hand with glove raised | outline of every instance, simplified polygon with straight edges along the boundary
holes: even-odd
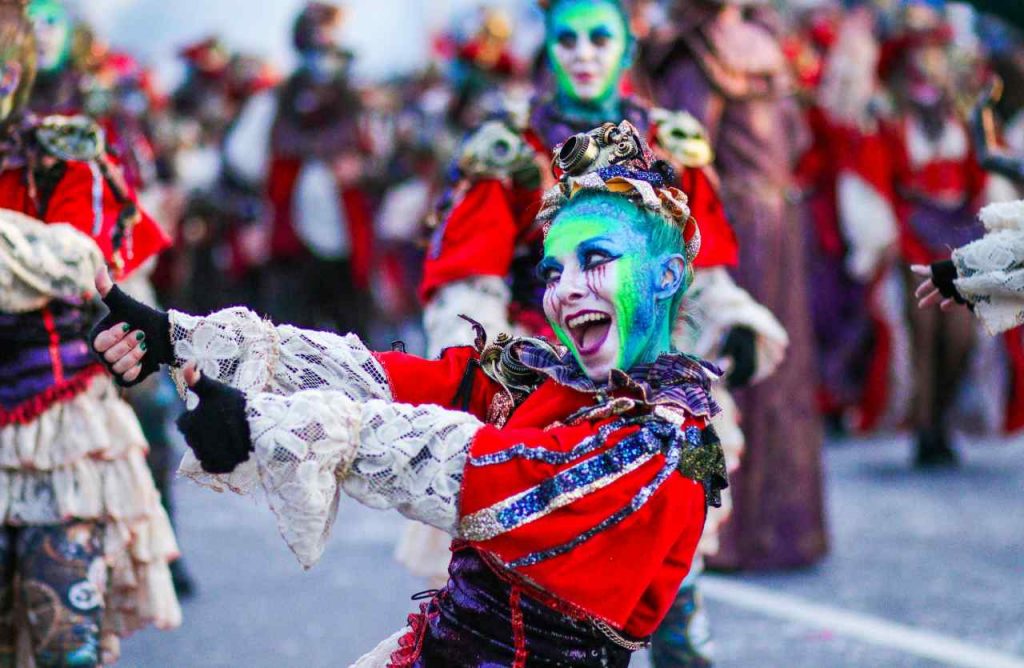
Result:
[[[189,387],[199,398],[199,403],[194,409],[186,411],[177,419],[177,426],[205,472],[217,474],[230,473],[240,464],[248,459],[253,449],[246,413],[246,398],[243,392],[218,381],[202,376],[193,362],[184,367],[184,378]]]
[[[911,270],[924,279],[916,289],[915,294],[919,301],[918,306],[923,309],[938,304],[943,311],[948,311],[954,308],[956,304],[967,304],[966,300],[960,294],[956,287],[955,282],[958,277],[957,269],[952,260],[948,260],[926,265],[912,265]]]
[[[731,359],[731,367],[727,377],[728,388],[733,389],[747,385],[754,376],[757,370],[757,344],[755,332],[749,327],[738,325],[730,330],[723,343],[721,350],[721,357]]]
[[[89,342],[94,352],[113,375],[116,383],[123,387],[131,387],[143,381],[163,364],[171,364],[174,360],[170,336],[170,326],[168,314],[150,307],[130,297],[111,281],[105,268],[96,275],[96,289],[110,312],[90,331]]]

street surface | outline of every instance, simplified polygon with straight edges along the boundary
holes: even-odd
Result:
[[[903,438],[841,441],[830,445],[826,453],[832,554],[824,563],[806,571],[764,575],[715,576],[705,585],[720,668],[936,668],[942,666],[976,666],[980,668],[1024,668],[1024,440],[981,442],[962,448],[964,466],[952,472],[919,473],[908,468],[909,447]],[[185,604],[183,628],[171,633],[145,631],[125,641],[121,666],[152,668],[343,668],[399,627],[415,606],[408,596],[428,586],[395,565],[390,554],[404,520],[396,515],[372,511],[349,501],[343,505],[324,559],[312,570],[304,573],[278,536],[269,510],[249,499],[217,494],[177,481],[179,538],[200,588],[197,597]],[[635,656],[634,667],[648,666],[645,655]]]

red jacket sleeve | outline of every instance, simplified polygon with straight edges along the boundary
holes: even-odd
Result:
[[[474,183],[452,210],[436,231],[424,262],[424,273],[419,292],[422,300],[428,302],[436,290],[444,285],[474,276],[507,276],[512,261],[518,230],[510,192],[502,182],[495,178]]]
[[[44,221],[50,223],[62,222],[70,224],[95,240],[108,262],[113,261],[113,234],[125,203],[119,202],[97,166],[93,167],[87,162],[68,161],[66,172],[52,194],[47,206]],[[124,263],[122,276],[126,276],[151,257],[165,250],[170,244],[170,239],[150,216],[139,208],[139,219],[129,230],[119,252]]]
[[[691,215],[696,221],[701,234],[701,249],[694,263],[695,268],[709,268],[719,266],[736,267],[739,259],[739,246],[737,238],[719,198],[718,193],[704,169],[688,167],[679,172],[681,188],[688,196]]]
[[[429,360],[399,352],[373,353],[384,368],[395,401],[414,405],[433,404],[450,409],[468,412],[484,421],[493,397],[501,388],[483,373],[478,363],[478,354],[473,347],[457,347],[446,349],[438,360]]]

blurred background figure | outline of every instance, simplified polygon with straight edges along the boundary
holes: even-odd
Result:
[[[738,471],[732,476],[733,513],[721,530],[719,553],[708,559],[709,565],[724,570],[790,568],[811,565],[823,557],[827,550],[821,472],[822,424],[815,400],[814,340],[809,306],[804,235],[796,221],[797,211],[788,197],[794,182],[795,160],[809,141],[792,94],[793,84],[780,42],[778,15],[767,3],[708,0],[682,0],[672,5],[674,33],[658,35],[644,46],[643,63],[657,103],[667,108],[688,110],[707,128],[721,181],[721,196],[725,211],[736,230],[741,250],[736,282],[778,317],[790,337],[788,356],[769,382],[736,393],[748,445]]]

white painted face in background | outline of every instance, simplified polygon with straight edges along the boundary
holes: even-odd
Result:
[[[600,104],[616,93],[624,70],[628,63],[629,32],[619,7],[612,2],[596,0],[563,0],[556,4],[548,19],[547,32],[547,49],[559,90],[573,100],[586,104]]]

